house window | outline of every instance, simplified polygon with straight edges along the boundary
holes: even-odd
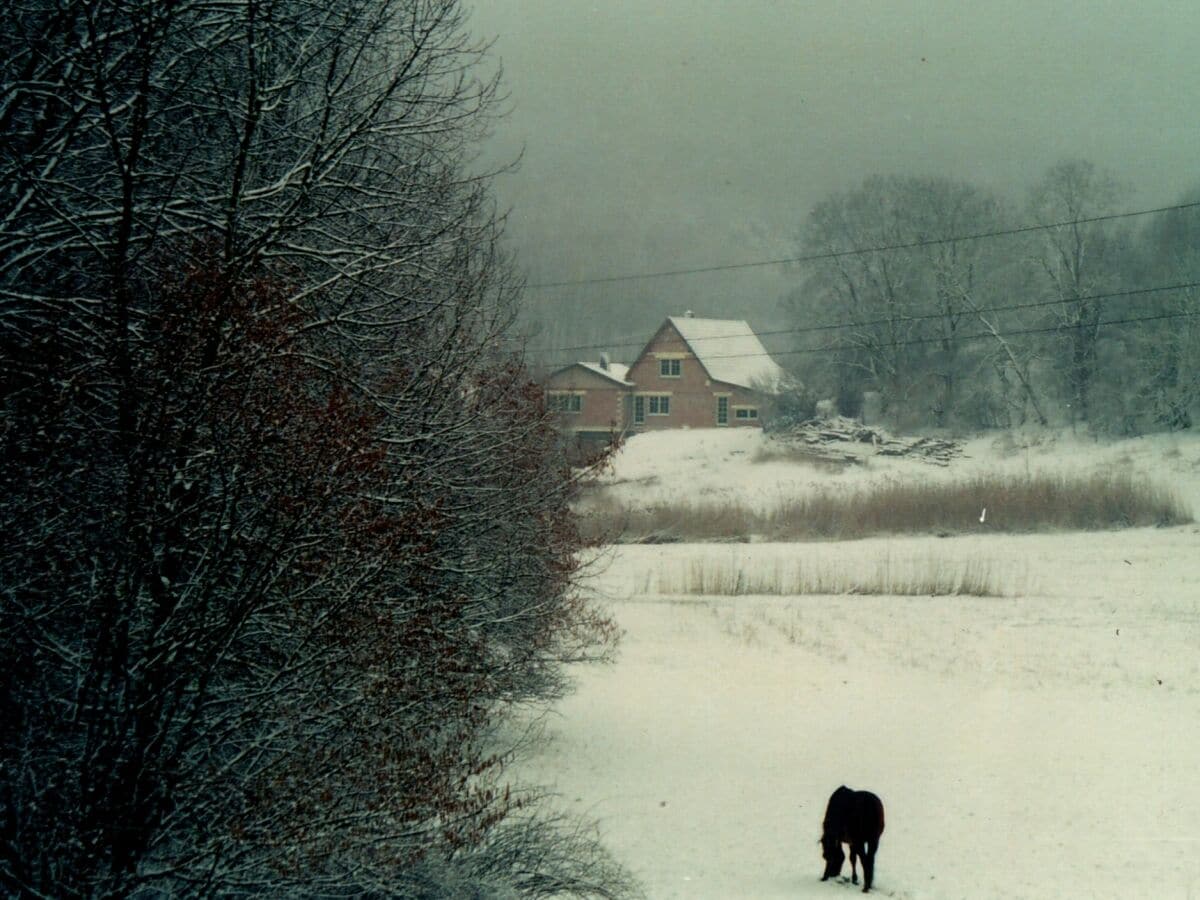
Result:
[[[735,409],[735,417],[739,420],[758,420],[758,412],[757,408],[751,407],[740,407]]]
[[[582,411],[583,401],[583,395],[579,393],[561,392],[550,392],[549,397],[549,406],[551,410],[560,413],[577,414]]]
[[[670,396],[661,394],[634,395],[634,424],[642,424],[646,416],[668,416],[670,412]]]
[[[660,377],[677,378],[681,376],[681,359],[660,359]]]
[[[716,398],[716,424],[720,426],[727,425],[729,421],[729,398],[724,396],[720,396]]]

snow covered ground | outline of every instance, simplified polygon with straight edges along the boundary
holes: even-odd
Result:
[[[899,479],[934,481],[966,478],[983,474],[1035,474],[1123,472],[1150,477],[1175,487],[1192,509],[1200,512],[1200,437],[1188,434],[1167,434],[1120,441],[1106,441],[1054,431],[994,435],[965,441],[963,457],[944,468],[917,459],[874,456],[865,465],[836,470],[780,460],[759,462],[762,452],[773,447],[773,440],[756,429],[701,429],[689,431],[659,431],[633,436],[617,455],[611,470],[602,478],[603,492],[627,506],[650,506],[684,497],[716,503],[732,499],[764,507],[818,488],[842,487],[848,490]]]
[[[590,581],[626,632],[616,664],[577,669],[578,690],[554,710],[545,746],[527,763],[531,777],[558,790],[563,802],[599,820],[608,846],[643,880],[650,898],[824,898],[849,896],[850,885],[822,882],[818,835],[826,798],[840,784],[873,790],[884,799],[888,819],[876,866],[876,892],[898,898],[1200,897],[1200,525],[1082,534],[898,538],[816,544],[623,546],[606,552]],[[1123,466],[1172,482],[1196,512],[1200,495],[1200,439],[1169,436],[1105,445],[1059,437],[1023,449],[992,439],[973,442],[949,471],[905,460],[832,475],[787,463],[752,463],[755,432],[711,432],[635,437],[618,461],[610,488],[644,500],[647,491],[714,490],[764,498],[831,479],[952,477],[985,468],[1049,470]],[[853,568],[880,559],[981,560],[1004,575],[1004,597],[677,597],[657,593],[663,571],[715,556],[748,568],[800,557]]]

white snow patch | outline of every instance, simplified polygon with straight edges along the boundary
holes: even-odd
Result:
[[[868,456],[866,465],[834,470],[824,466],[778,459],[756,460],[774,439],[757,429],[711,429],[649,431],[628,438],[614,457],[612,468],[598,481],[604,493],[625,506],[638,509],[686,499],[707,503],[737,501],[763,511],[818,490],[843,489],[848,491],[901,480],[956,481],[983,475],[1012,476],[1054,474],[1085,475],[1097,472],[1127,472],[1173,488],[1194,514],[1200,513],[1200,435],[1156,435],[1120,441],[1106,441],[1050,432],[1025,436],[982,436],[964,441],[964,456],[945,467],[934,466],[915,458]]]
[[[579,365],[601,376],[620,383],[626,386],[633,386],[626,378],[630,367],[624,364],[611,362],[606,363],[600,362],[580,362]]]
[[[714,380],[749,388],[774,386],[787,374],[771,357],[749,324],[742,320],[713,319],[685,317],[670,317],[669,321],[684,339]]]
[[[554,787],[569,804],[600,819],[607,843],[644,881],[651,899],[847,897],[845,884],[820,883],[819,827],[828,795],[841,783],[880,793],[888,812],[876,868],[876,891],[883,896],[914,898],[1190,897],[1200,895],[1200,772],[1200,526],[1188,527],[1058,535],[982,535],[942,540],[924,537],[813,544],[626,546],[606,551],[590,583],[627,633],[616,665],[577,668],[578,691],[557,707],[549,744],[527,764],[530,776]],[[1168,435],[1107,444],[1060,436],[1021,446],[990,438],[975,440],[947,472],[900,459],[834,474],[748,459],[763,436],[754,431],[641,434],[622,450],[609,488],[645,503],[647,492],[709,491],[767,501],[781,491],[899,477],[951,478],[974,471],[1092,471],[1121,467],[1168,482],[1195,508],[1200,498],[1200,439]],[[847,596],[684,598],[654,594],[656,572],[715,554],[752,568],[803,557],[851,568],[874,558],[984,560],[1021,589],[1008,598]]]

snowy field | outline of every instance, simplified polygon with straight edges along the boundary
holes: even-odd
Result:
[[[564,803],[598,820],[608,846],[642,879],[650,898],[826,898],[851,896],[849,884],[822,883],[818,835],[826,799],[839,784],[878,792],[887,807],[887,825],[877,860],[875,893],[902,898],[1200,897],[1200,525],[1084,534],[891,538],[842,543],[628,546],[608,550],[590,579],[626,633],[616,664],[577,669],[578,691],[558,706],[546,725],[550,740],[529,763],[531,776],[558,791]],[[990,469],[1057,471],[1122,466],[1173,484],[1195,512],[1200,492],[1200,440],[1175,436],[1100,445],[1061,437],[1014,449],[1010,441],[976,440],[948,471],[908,460],[830,475],[787,463],[750,463],[760,434],[717,431],[676,434],[673,454],[664,434],[631,440],[610,477],[614,490],[635,492],[716,491],[764,498],[832,479],[947,477]],[[999,597],[684,597],[659,594],[664,573],[708,559],[753,569],[800,558],[853,568],[888,560],[985,561],[1004,587]]]
[[[764,508],[818,488],[840,487],[849,490],[895,480],[945,481],[986,474],[1015,475],[1110,472],[1144,475],[1176,488],[1194,511],[1200,511],[1200,438],[1189,434],[1171,434],[1108,442],[1059,432],[1008,433],[964,441],[963,456],[946,468],[910,458],[868,457],[866,466],[852,466],[838,471],[785,461],[757,461],[763,452],[774,446],[772,440],[755,429],[699,429],[690,431],[664,431],[637,435],[628,441],[617,457],[611,471],[602,476],[603,493],[628,506],[651,506],[684,498],[716,503],[734,499]]]

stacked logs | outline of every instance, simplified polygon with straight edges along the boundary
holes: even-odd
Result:
[[[804,449],[804,455],[822,461],[838,463],[861,464],[870,456],[914,457],[929,463],[944,466],[963,454],[961,446],[957,441],[935,437],[901,438],[890,435],[882,429],[865,425],[855,420],[842,417],[811,419],[774,434],[775,439],[796,449]]]

